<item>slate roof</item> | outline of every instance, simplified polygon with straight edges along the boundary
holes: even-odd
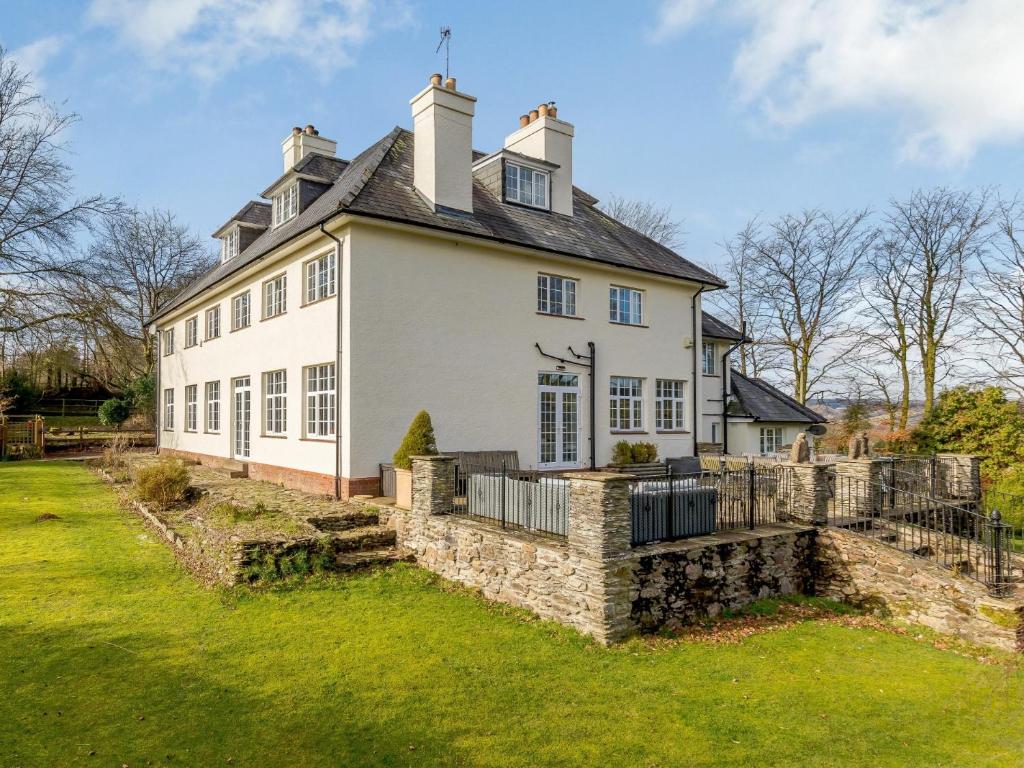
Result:
[[[152,320],[162,316],[295,237],[313,229],[341,212],[450,231],[603,263],[721,287],[726,285],[721,279],[661,245],[607,216],[594,206],[595,199],[577,189],[573,189],[574,215],[569,216],[503,203],[474,178],[472,213],[440,208],[434,211],[413,187],[413,133],[398,127],[349,162],[337,161],[335,167],[345,164],[331,187],[291,221],[261,234],[238,256],[212,269],[161,307]]]
[[[269,204],[256,201],[250,201],[231,217],[223,224],[215,230],[214,236],[228,225],[236,222],[243,223],[265,228],[271,226],[272,206]]]
[[[753,341],[748,337],[743,337],[740,332],[717,318],[706,311],[702,311],[702,335],[709,338],[722,339],[732,341]]]
[[[762,380],[742,375],[739,371],[732,369],[730,379],[732,393],[735,399],[729,409],[730,416],[735,416],[752,418],[756,421],[814,423],[824,423],[828,420]]]

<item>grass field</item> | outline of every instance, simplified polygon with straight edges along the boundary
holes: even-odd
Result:
[[[118,506],[113,492],[80,467],[59,462],[0,465],[0,766],[580,766],[1019,766],[1024,749],[1024,674],[1014,665],[986,665],[899,635],[813,622],[758,635],[729,646],[689,640],[657,645],[636,641],[611,649],[601,648],[568,631],[444,586],[416,568],[405,566],[358,576],[305,582],[263,591],[205,591],[178,568],[168,549]],[[35,522],[45,512],[61,519]]]

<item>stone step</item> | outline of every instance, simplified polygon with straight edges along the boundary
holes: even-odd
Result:
[[[374,526],[380,524],[380,514],[376,511],[356,511],[335,515],[329,515],[307,518],[308,523],[319,530],[327,532],[335,532],[346,531],[361,527]]]
[[[248,464],[235,460],[221,462],[215,467],[210,467],[214,471],[233,479],[248,478]]]
[[[384,547],[382,548],[342,553],[336,556],[336,568],[343,571],[355,570],[407,560],[407,558],[401,557],[395,547]]]
[[[396,534],[394,530],[386,527],[377,525],[378,526],[365,526],[337,533],[332,538],[334,550],[338,554],[377,549],[394,546],[396,539]]]

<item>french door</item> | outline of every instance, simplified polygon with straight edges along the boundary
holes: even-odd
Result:
[[[578,468],[580,464],[579,454],[580,432],[579,416],[580,400],[579,376],[575,374],[540,372],[538,376],[538,468]]]
[[[251,419],[251,384],[250,377],[245,376],[233,379],[233,457],[241,459],[250,457]]]

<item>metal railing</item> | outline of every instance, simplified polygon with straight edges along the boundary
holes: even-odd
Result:
[[[379,496],[384,497],[395,498],[396,494],[396,481],[394,465],[381,463],[379,466]]]
[[[979,503],[979,511],[990,516],[995,510],[1000,512],[1002,523],[1008,526],[1008,533],[1010,540],[1010,545],[1014,552],[1024,553],[1024,496],[989,489],[982,492],[982,497]]]
[[[464,472],[456,465],[455,476],[454,513],[497,524],[501,527],[557,536],[566,536],[569,500],[569,481],[556,474],[508,467],[503,463],[500,467]]]
[[[663,478],[646,479],[633,481],[630,488],[631,542],[634,546],[660,541],[670,541],[728,530],[749,529],[776,523],[786,518],[784,500],[791,497],[791,471],[788,467],[748,464],[740,469],[722,469],[686,475],[667,475]]]

